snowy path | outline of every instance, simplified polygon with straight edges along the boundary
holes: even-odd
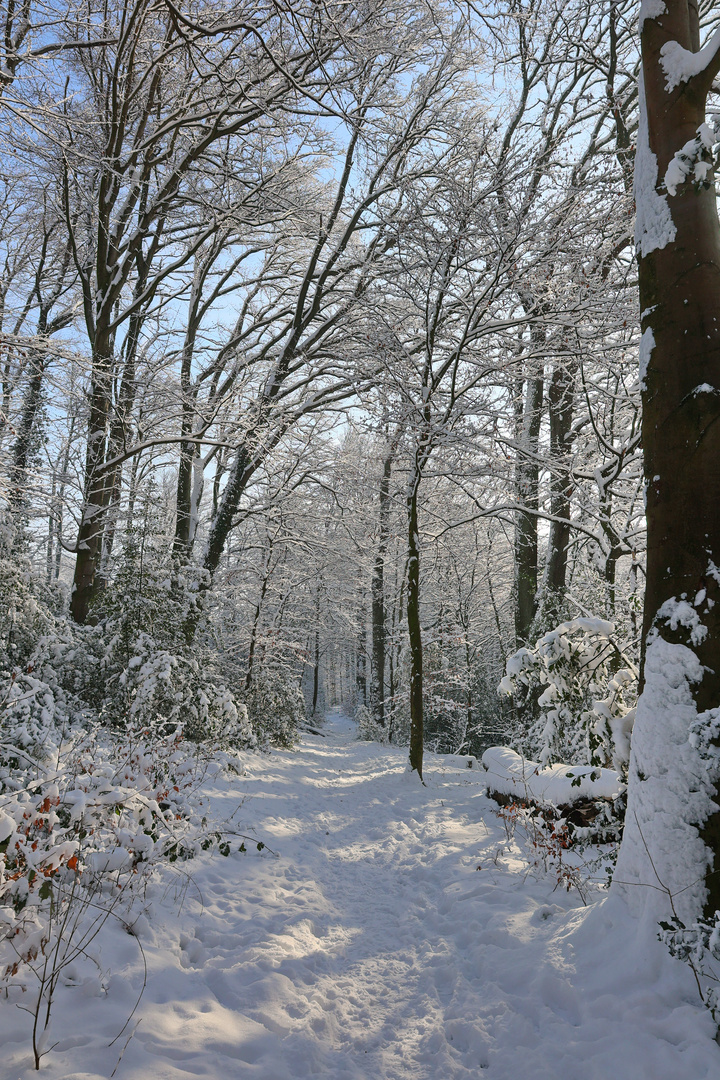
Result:
[[[691,975],[682,964],[669,960],[650,929],[641,933],[614,899],[583,910],[578,899],[552,890],[553,882],[525,879],[523,864],[482,794],[482,776],[431,756],[426,790],[404,772],[405,752],[354,742],[354,727],[344,718],[331,716],[323,737],[306,735],[298,752],[247,757],[247,775],[215,789],[214,811],[226,818],[245,800],[235,819],[243,832],[250,828],[278,853],[204,857],[188,867],[192,874],[181,914],[173,912],[171,893],[156,891],[150,923],[140,931],[149,964],[148,983],[138,1014],[121,1039],[109,1048],[132,1008],[143,978],[136,942],[117,926],[105,932],[98,961],[110,980],[90,977],[60,991],[53,1025],[55,1050],[44,1060],[42,1072],[52,1080],[108,1080],[137,1016],[142,1018],[115,1071],[118,1080],[281,1080],[310,1077],[350,1080],[719,1080],[720,1056],[709,1014],[697,1007]],[[26,1017],[0,1008],[1,1077],[30,1079]]]

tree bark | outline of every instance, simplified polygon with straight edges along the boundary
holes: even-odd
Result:
[[[708,554],[720,546],[720,391],[714,388],[720,381],[720,238],[714,186],[697,186],[688,180],[668,202],[676,235],[673,241],[639,256],[639,280],[643,331],[655,337],[644,380],[642,429],[647,487],[648,551],[646,599],[643,630],[646,637],[663,602],[681,591],[696,590],[707,576]],[[658,161],[660,179],[675,153],[696,136],[698,126],[705,121],[706,92],[712,77],[682,83],[668,95],[659,55],[663,44],[672,39],[694,52],[700,47],[697,14],[691,3],[675,1],[662,19],[646,19],[642,32],[643,68],[647,106],[649,144]],[[702,681],[720,686],[720,664],[714,663],[719,673]]]
[[[367,675],[367,637],[366,614],[366,594],[361,590],[358,607],[358,629],[356,653],[356,697],[358,705],[366,706],[368,698]]]
[[[176,492],[176,522],[173,548],[175,556],[181,560],[186,560],[190,557],[192,546],[192,524],[193,512],[192,499],[194,462],[199,449],[191,439],[196,419],[196,390],[192,384],[192,365],[199,322],[198,312],[201,286],[204,279],[200,276],[200,281],[194,283],[190,303],[190,313],[184,341],[180,373],[181,403],[181,440]]]
[[[558,362],[553,371],[548,390],[549,419],[550,423],[550,458],[556,471],[551,480],[551,516],[544,586],[544,613],[550,617],[558,617],[561,608],[566,587],[568,552],[570,536],[570,499],[572,491],[568,461],[571,448],[571,432],[574,400],[575,364]]]
[[[274,537],[269,537],[262,572],[261,587],[259,597],[255,608],[249,643],[245,690],[249,691],[252,686],[254,662],[261,614],[271,575],[271,562],[274,543]]]
[[[21,415],[13,448],[10,471],[9,502],[11,510],[15,516],[19,515],[27,496],[27,472],[33,434],[35,430],[37,415],[41,399],[47,353],[43,348],[34,350],[29,364],[30,374],[24,397]]]
[[[418,526],[418,493],[421,470],[417,469],[408,490],[407,503],[408,538],[407,581],[407,620],[410,651],[410,738],[409,757],[411,769],[416,771],[422,781],[424,726],[423,699],[423,661],[420,613],[420,560]]]
[[[96,575],[99,563],[104,525],[104,515],[112,489],[111,477],[102,467],[105,459],[111,396],[113,365],[112,335],[108,333],[96,335],[93,351],[92,372],[83,497],[83,510],[77,538],[77,552],[70,608],[73,619],[83,625],[87,620],[96,591]]]
[[[370,697],[371,709],[375,722],[384,727],[385,719],[386,616],[385,605],[384,568],[389,536],[390,482],[395,445],[391,445],[384,459],[379,495],[379,536],[371,583],[372,607],[371,620],[372,628],[371,681]]]
[[[537,376],[527,379],[524,400],[518,435],[518,455],[515,480],[517,501],[523,509],[518,509],[516,515],[515,538],[515,627],[517,648],[526,643],[537,608],[538,576],[538,541],[537,524],[539,471],[538,464],[538,446],[543,396],[543,378]]]
[[[132,416],[137,388],[137,355],[141,331],[146,313],[144,309],[138,309],[130,317],[124,348],[123,372],[116,406],[109,427],[107,457],[111,460],[120,455],[131,439]],[[120,509],[123,469],[122,464],[117,464],[108,470],[107,481],[110,490],[107,499],[107,509],[104,515],[101,557],[93,588],[95,596],[107,586],[111,568],[111,561]],[[146,274],[142,273],[135,289],[136,298],[140,296],[146,285]]]
[[[315,598],[315,619],[314,642],[313,675],[312,716],[316,716],[319,697],[320,675],[320,635],[321,583],[319,582],[317,586]]]
[[[697,4],[690,0],[666,0],[662,14],[644,18],[641,30],[642,60],[641,117],[636,164],[637,240],[642,328],[641,371],[647,512],[647,583],[643,624],[643,691],[638,707],[630,774],[628,824],[618,867],[618,878],[643,861],[642,847],[648,851],[645,875],[656,892],[658,879],[686,920],[720,910],[720,813],[708,809],[719,802],[711,759],[696,748],[718,743],[713,721],[720,703],[720,484],[720,232],[712,171],[692,174],[673,191],[663,182],[669,164],[695,137],[705,118],[706,96],[720,67],[720,38],[716,35],[705,49],[704,66],[692,57],[700,48]],[[672,821],[673,833],[664,845],[650,824],[660,815]],[[696,754],[690,776],[678,765],[678,756]],[[699,732],[688,740],[690,722],[699,725]],[[693,881],[680,868],[691,865]],[[668,741],[679,744],[669,754]],[[672,847],[676,863],[666,854]]]

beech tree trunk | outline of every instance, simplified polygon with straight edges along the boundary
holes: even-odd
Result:
[[[716,591],[718,582],[708,582],[708,554],[720,554],[720,311],[720,236],[714,187],[687,182],[668,200],[675,239],[638,257],[644,352],[649,353],[643,391],[643,440],[647,486],[648,555],[644,634],[649,633],[662,602],[683,592],[694,594],[703,583]],[[696,5],[676,0],[662,18],[645,20],[642,36],[643,62],[650,150],[657,156],[660,185],[668,164],[704,121],[706,96],[719,61],[712,68],[667,92],[659,55],[663,45],[673,39],[692,52],[700,48]],[[720,690],[720,653],[712,660],[719,673],[702,681]]]
[[[183,348],[180,377],[182,401],[181,410],[181,439],[176,491],[176,520],[173,553],[181,561],[189,560],[192,550],[193,538],[192,534],[193,502],[192,495],[195,458],[199,451],[197,444],[191,440],[196,422],[196,391],[192,383],[192,364],[200,321],[198,313],[201,296],[201,288],[204,278],[201,272],[199,281],[194,284],[190,302],[190,310]]]
[[[616,877],[646,887],[633,891],[645,904],[662,897],[686,923],[720,910],[720,814],[711,807],[719,802],[713,754],[720,701],[720,469],[720,232],[710,155],[696,137],[705,120],[706,96],[720,67],[720,34],[714,35],[700,59],[699,19],[695,0],[668,0],[662,5],[646,5],[654,14],[641,13],[642,76],[640,125],[636,163],[637,241],[642,335],[640,351],[647,510],[647,582],[643,626],[643,688],[633,737],[627,826]],[[681,152],[685,153],[688,177],[676,183]]]
[[[141,331],[147,312],[141,306],[130,316],[126,338],[123,347],[124,352],[122,374],[116,407],[109,425],[108,447],[107,453],[110,460],[121,455],[122,451],[132,439],[132,419],[137,387],[137,358]],[[119,517],[123,470],[123,465],[119,463],[108,469],[107,482],[110,490],[107,499],[107,510],[105,514],[100,564],[96,574],[94,589],[96,595],[107,587],[109,570]],[[146,268],[141,263],[141,271],[134,290],[134,297],[139,300],[147,284]]]

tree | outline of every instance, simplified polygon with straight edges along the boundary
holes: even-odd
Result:
[[[634,326],[626,324],[629,287],[627,172],[633,143],[635,54],[624,29],[631,0],[595,7],[586,0],[501,0],[466,18],[453,3],[246,0],[177,6],[169,0],[88,0],[81,11],[47,2],[55,30],[32,29],[17,48],[17,77],[6,84],[0,114],[13,155],[5,154],[0,204],[0,324],[3,336],[1,437],[8,491],[17,491],[29,555],[64,587],[71,555],[77,555],[73,615],[103,622],[130,578],[128,550],[148,504],[160,503],[152,534],[156,560],[180,613],[180,651],[192,641],[223,656],[247,693],[280,671],[321,708],[324,678],[349,709],[367,694],[379,734],[406,742],[413,713],[414,763],[425,732],[436,745],[468,746],[485,717],[502,730],[492,688],[513,622],[522,641],[571,604],[603,615],[621,607],[631,557],[642,551]],[[75,550],[64,535],[74,514],[79,526]]]
[[[394,48],[391,63],[383,52],[367,62],[344,104],[345,122],[340,131],[337,184],[326,184],[322,196],[301,218],[300,227],[283,244],[286,262],[273,292],[277,297],[274,315],[263,313],[260,341],[245,363],[261,372],[260,386],[243,403],[244,414],[219,506],[210,527],[202,565],[210,577],[215,573],[245,492],[261,463],[300,417],[369,389],[378,373],[377,355],[384,347],[373,322],[379,282],[392,270],[398,238],[409,224],[409,192],[421,183],[431,167],[433,143],[464,72],[463,58],[453,36],[446,44],[417,27],[418,37]],[[415,78],[401,108],[397,106],[398,84],[416,70],[419,59],[419,49],[429,64],[422,78]]]
[[[213,187],[221,176],[233,210],[244,204],[261,223],[268,217],[262,196],[268,174],[273,179],[301,135],[293,113],[334,115],[329,90],[338,91],[350,74],[357,81],[366,62],[368,24],[347,9],[326,11],[319,19],[316,5],[294,4],[291,17],[272,2],[228,6],[202,5],[193,22],[171,4],[142,0],[117,0],[97,13],[110,39],[92,50],[71,50],[74,98],[54,124],[54,142],[61,146],[64,214],[82,290],[84,317],[91,358],[88,430],[83,499],[71,608],[77,622],[85,622],[97,589],[105,517],[116,487],[116,440],[112,437],[113,389],[119,370],[118,344],[134,336],[133,323],[157,297],[159,288],[217,233],[228,206],[218,206]],[[131,402],[135,349],[129,346],[122,364],[128,391],[118,408],[121,427]],[[223,506],[217,514],[216,534],[226,519]],[[213,535],[210,546],[212,564],[219,543]],[[83,27],[66,27],[77,41]]]
[[[702,917],[713,921],[720,906],[720,813],[718,809],[718,740],[720,736],[720,382],[720,238],[712,157],[715,134],[705,122],[706,103],[720,66],[720,31],[716,30],[702,50],[698,4],[690,0],[644,0],[640,12],[642,75],[640,81],[641,117],[635,169],[636,235],[642,328],[640,353],[648,533],[647,580],[643,626],[643,685],[633,739],[626,832],[615,878],[634,904],[674,914],[688,925]]]
[[[393,464],[400,432],[387,439],[382,454],[382,473],[379,486],[378,531],[371,583],[371,601],[372,605],[371,620],[371,671],[370,704],[373,720],[382,727],[386,726],[385,706],[386,626],[385,566],[389,536],[391,500],[390,483]]]
[[[521,3],[493,5],[479,17],[493,30],[490,40],[497,71],[507,80],[502,113],[504,120],[508,98],[513,104],[498,147],[498,219],[505,244],[516,249],[512,291],[531,325],[514,345],[512,388],[515,510],[515,627],[518,646],[533,634],[536,616],[550,617],[565,589],[571,525],[568,466],[578,357],[568,343],[579,324],[589,322],[598,338],[603,331],[593,312],[611,298],[603,284],[630,238],[626,222],[618,218],[618,186],[625,187],[633,123],[632,53],[626,26],[627,0],[599,7],[580,0],[527,0]],[[544,505],[541,442],[548,417],[550,430],[549,470],[552,477],[550,505]],[[542,581],[538,522],[547,515],[551,520],[546,571]],[[597,244],[610,204],[613,208],[614,242]],[[614,170],[620,164],[621,185],[605,163],[608,149],[614,149]],[[590,281],[600,292],[591,297]]]

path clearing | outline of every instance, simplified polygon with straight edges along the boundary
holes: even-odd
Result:
[[[535,881],[485,799],[479,772],[430,755],[425,790],[405,770],[405,751],[357,742],[351,721],[331,714],[322,736],[305,735],[299,751],[246,756],[247,775],[219,784],[212,794],[213,813],[234,820],[279,853],[205,857],[187,865],[191,880],[176,876],[148,900],[148,920],[137,925],[149,966],[147,987],[137,1014],[121,1038],[108,1048],[129,1015],[143,978],[136,940],[116,925],[104,931],[95,970],[59,991],[52,1033],[57,1044],[40,1073],[52,1080],[107,1080],[113,1067],[118,1080],[300,1080],[645,1080],[719,1080],[720,1058],[709,1013],[699,1007],[690,971],[668,958],[650,928],[640,930],[614,898],[584,910],[578,897],[554,890],[552,880]],[[27,1016],[0,1016],[4,1078],[30,1080]],[[172,906],[180,886],[187,886],[180,915]],[[116,1065],[138,1015],[142,1020]]]

